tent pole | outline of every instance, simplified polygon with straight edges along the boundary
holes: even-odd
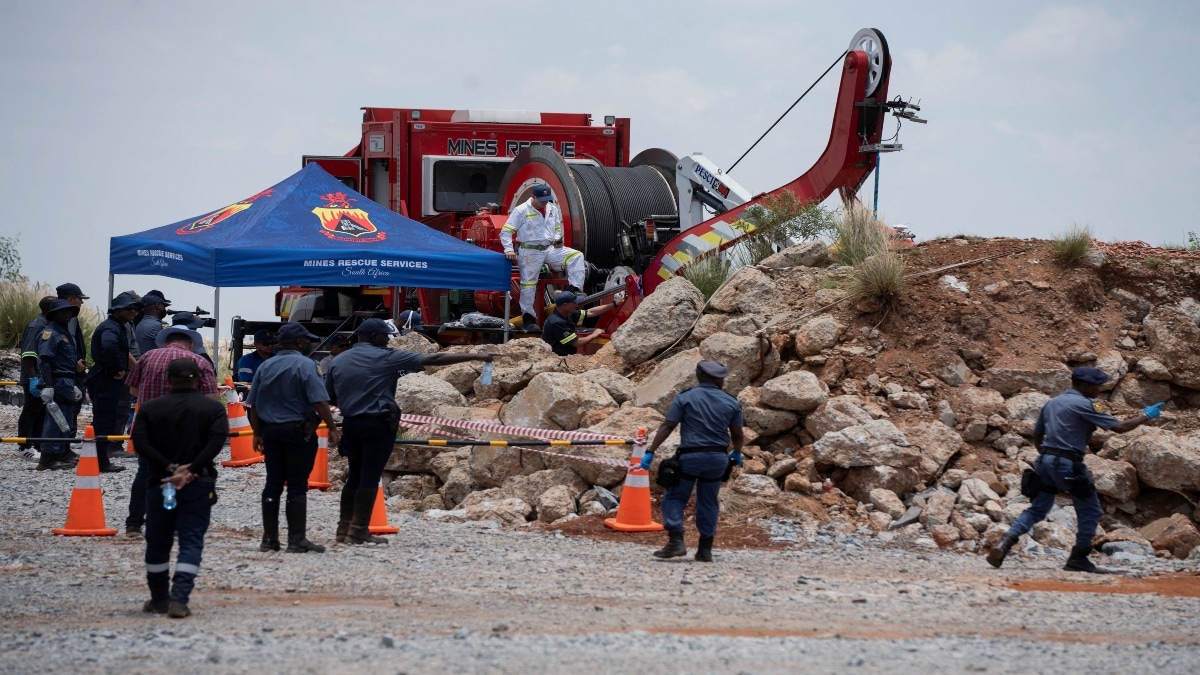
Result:
[[[104,311],[107,312],[108,307],[111,307],[111,304],[114,297],[115,281],[115,275],[111,273],[108,276],[108,295],[104,302]]]
[[[221,357],[219,343],[220,309],[220,288],[216,287],[214,291],[214,309],[213,316],[214,320],[213,335],[214,349],[213,358],[213,363],[219,367]]]
[[[508,290],[505,295],[506,301],[504,311],[504,323],[503,344],[507,343],[509,339],[509,334],[511,329],[510,316],[511,290]]]

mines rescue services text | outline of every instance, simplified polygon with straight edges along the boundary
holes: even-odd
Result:
[[[428,268],[428,263],[424,261],[385,260],[363,259],[351,259],[347,260],[305,260],[303,267],[347,267],[362,266],[392,268]]]

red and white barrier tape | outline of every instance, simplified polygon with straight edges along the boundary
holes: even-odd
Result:
[[[499,422],[493,422],[482,420],[457,420],[419,415],[412,415],[404,414],[401,419],[406,422],[425,424],[435,424],[455,428],[469,429],[491,433],[519,436],[541,440],[625,440],[623,437],[582,431],[570,431],[539,429],[505,425]]]
[[[602,457],[590,457],[563,453],[545,449],[516,446],[508,446],[514,449],[572,460],[625,469],[629,467],[629,461]],[[470,437],[464,436],[425,425],[419,424],[413,424],[402,420],[400,426],[406,429],[420,431],[424,433],[437,434],[471,441]],[[404,415],[405,419],[411,416]]]

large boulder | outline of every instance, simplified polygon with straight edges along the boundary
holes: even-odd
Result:
[[[430,415],[436,407],[444,405],[455,406],[467,406],[467,400],[452,384],[440,378],[423,373],[412,373],[399,379],[395,396],[396,403],[405,414]]]
[[[910,446],[906,436],[888,420],[874,420],[865,424],[850,427],[827,434],[813,444],[813,457],[817,464],[847,468],[883,465],[895,468],[913,468],[920,462],[919,450]]]
[[[400,473],[421,473],[432,472],[430,461],[445,451],[444,447],[409,445],[395,445],[385,465],[385,470]],[[429,432],[405,432],[405,437],[418,438],[423,439],[429,436]]]
[[[793,337],[795,350],[798,356],[802,358],[819,354],[824,350],[836,345],[843,328],[841,324],[827,314],[811,319],[795,331]]]
[[[564,370],[564,360],[559,357],[540,355],[535,351],[529,360],[495,366],[492,385],[484,385],[481,378],[476,378],[473,382],[474,393],[479,397],[498,399],[504,396],[517,393],[526,388],[535,377],[543,373],[558,372]],[[515,342],[532,342],[533,340],[524,339]],[[538,339],[541,344],[546,344]]]
[[[699,316],[705,301],[703,295],[686,278],[675,276],[658,285],[653,293],[647,296],[633,313],[612,336],[611,343],[619,355],[632,365],[640,364],[683,337]]]
[[[939,354],[936,359],[937,364],[931,372],[950,387],[958,387],[970,382],[972,375],[971,370],[958,354]]]
[[[795,413],[763,407],[761,401],[759,387],[747,387],[738,394],[738,399],[742,406],[743,416],[745,424],[755,430],[762,436],[773,436],[789,430],[796,426],[799,418]]]
[[[1024,387],[1050,395],[1057,395],[1070,387],[1070,377],[1071,371],[1059,363],[1057,366],[1038,369],[991,367],[986,372],[988,386],[997,391],[1003,396],[1009,396],[1019,393]]]
[[[1121,457],[1136,467],[1138,478],[1146,487],[1184,491],[1200,491],[1200,435],[1195,432],[1180,437],[1166,430],[1154,428],[1145,428],[1121,450]]]
[[[1123,355],[1119,352],[1112,349],[1100,352],[1097,360],[1094,365],[1108,375],[1108,380],[1101,388],[1102,391],[1110,391],[1117,387],[1122,378],[1128,373],[1128,366],[1125,361]]]
[[[814,439],[819,439],[827,433],[870,422],[873,418],[871,414],[861,407],[862,400],[856,396],[845,395],[831,398],[805,417],[805,428]]]
[[[398,496],[405,499],[420,501],[433,494],[437,494],[437,479],[431,475],[424,475],[413,474],[399,476],[387,486],[387,492],[389,496]]]
[[[905,467],[898,468],[880,465],[849,468],[837,487],[859,501],[866,502],[870,500],[870,495],[880,489],[903,495],[913,492],[920,480],[915,470]]]
[[[404,335],[398,336],[390,339],[388,345],[390,349],[402,350],[422,354],[433,354],[439,352],[439,345],[421,333],[411,332]]]
[[[567,486],[558,485],[552,487],[540,495],[535,502],[538,520],[543,522],[550,523],[571,514],[575,514],[577,510],[577,498]]]
[[[446,478],[441,490],[444,502],[449,507],[453,507],[459,504],[471,493],[475,491],[480,487],[471,476],[468,462],[460,462],[450,471]]]
[[[690,349],[670,357],[658,365],[653,372],[640,383],[635,393],[634,402],[636,406],[653,408],[662,414],[666,413],[674,397],[683,390],[698,384],[695,374],[696,365],[702,358],[698,349]]]
[[[541,471],[546,468],[541,454],[524,452],[512,447],[486,446],[472,446],[467,464],[469,473],[474,483],[483,488],[499,487],[512,477]]]
[[[625,407],[617,411],[600,423],[585,429],[587,431],[633,439],[640,427],[645,429],[651,439],[663,421],[663,415],[650,408]],[[544,460],[548,468],[568,468],[575,472],[588,484],[611,487],[621,484],[626,474],[626,466],[608,465],[554,456],[546,456]],[[589,458],[602,458],[626,463],[633,452],[630,446],[601,445],[584,445],[557,449],[566,454]],[[659,454],[664,456],[675,448],[668,442],[660,446]],[[677,430],[672,436],[678,438]]]
[[[461,394],[465,395],[473,393],[474,380],[479,376],[481,365],[471,362],[462,362],[439,368],[433,375],[449,383]]]
[[[1049,395],[1039,392],[1029,392],[1014,395],[1005,401],[1006,416],[1010,421],[1036,423],[1041,410],[1050,399]]]
[[[580,374],[579,377],[592,382],[604,388],[618,405],[634,399],[637,387],[627,378],[605,368],[597,368]]]
[[[770,350],[770,343],[766,340],[753,337],[735,335],[728,332],[719,332],[704,340],[700,345],[700,354],[703,359],[716,361],[725,365],[730,370],[722,388],[726,391],[735,396],[759,376],[763,363],[763,355]]]
[[[1200,545],[1200,533],[1194,523],[1184,515],[1176,513],[1168,518],[1162,518],[1145,525],[1137,531],[1151,542],[1154,549],[1168,551],[1175,557],[1181,559],[1188,558],[1189,554]]]
[[[506,480],[501,487],[501,494],[519,498],[530,504],[535,505],[543,494],[554,487],[561,487],[567,489],[572,499],[578,498],[589,487],[578,474],[570,468],[561,467],[557,468],[538,471],[524,475],[515,475]]]
[[[883,488],[871,490],[869,494],[869,501],[876,509],[885,513],[894,519],[899,518],[907,510],[903,502],[895,492]]]
[[[957,497],[955,493],[939,489],[932,492],[928,497],[920,517],[920,522],[928,528],[949,524],[954,511],[954,507]]]
[[[1200,353],[1195,346],[1200,343],[1200,327],[1195,319],[1188,315],[1181,306],[1172,304],[1156,306],[1143,321],[1145,337],[1148,345],[1156,357],[1170,372],[1174,383],[1192,389],[1200,389]]]
[[[778,288],[773,280],[755,267],[746,266],[735,272],[709,299],[709,306],[718,311],[728,313],[736,312],[767,317],[779,309],[780,299]]]
[[[939,474],[947,464],[963,447],[962,437],[951,428],[938,421],[910,423],[903,428],[903,436],[919,458],[915,468],[923,480],[927,480]]]
[[[605,389],[591,380],[567,373],[542,373],[531,380],[530,384],[516,395],[502,413],[501,418],[508,425],[545,429],[574,430],[579,428],[580,421],[587,412],[608,407],[616,407],[616,403]]]
[[[1129,502],[1138,495],[1139,487],[1136,468],[1129,462],[1105,459],[1093,454],[1087,454],[1084,459],[1086,465],[1093,477],[1096,491],[1101,494],[1112,498],[1122,503]]]
[[[824,243],[815,240],[802,242],[784,249],[762,260],[757,266],[772,270],[781,270],[796,267],[810,267],[825,266],[832,262],[828,249]]]
[[[450,512],[440,511],[426,511],[426,517],[439,519],[463,521],[480,521],[484,520],[495,521],[505,525],[521,524],[527,521],[532,512],[532,507],[520,499],[512,498],[496,498],[490,499],[473,500]]]
[[[763,384],[760,391],[760,396],[763,403],[774,408],[799,412],[812,412],[828,399],[828,387],[811,372],[804,370],[797,370],[772,379]]]
[[[1172,395],[1170,386],[1168,382],[1148,378],[1144,376],[1135,376],[1131,375],[1123,378],[1118,386],[1113,390],[1112,399],[1114,403],[1121,404],[1134,408],[1141,408],[1159,402],[1169,401]]]
[[[1003,414],[1007,412],[1003,395],[994,389],[983,387],[966,386],[953,389],[949,393],[954,412],[965,419],[978,418],[986,418],[993,414]]]

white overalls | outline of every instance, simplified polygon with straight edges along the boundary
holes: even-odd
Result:
[[[582,290],[586,277],[586,263],[581,252],[569,247],[553,245],[563,240],[563,226],[560,212],[555,202],[547,202],[544,216],[533,206],[532,199],[513,209],[500,233],[500,241],[506,253],[514,251],[514,233],[517,241],[516,249],[520,280],[520,305],[522,312],[537,317],[538,313],[534,311],[534,297],[541,268],[545,264],[555,271],[561,271],[565,268],[569,284]]]

